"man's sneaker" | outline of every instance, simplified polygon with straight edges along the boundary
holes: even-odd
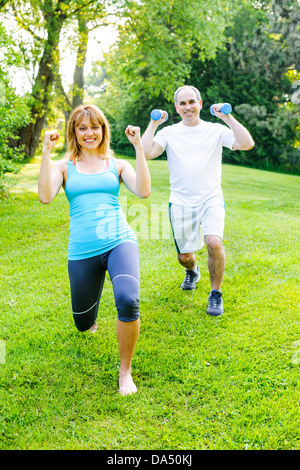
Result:
[[[190,270],[186,269],[186,275],[184,280],[181,285],[181,289],[184,290],[193,290],[196,288],[196,284],[200,279],[200,273],[198,265],[197,268],[197,272],[195,272],[192,270]]]
[[[223,304],[222,293],[216,290],[212,290],[210,295],[208,299],[209,305],[208,303],[207,314],[208,314],[212,316],[221,316],[223,313]]]

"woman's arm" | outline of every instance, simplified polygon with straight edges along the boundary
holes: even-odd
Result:
[[[63,183],[63,174],[62,165],[60,164],[54,165],[51,169],[50,161],[50,157],[51,151],[54,146],[57,142],[59,138],[59,134],[55,131],[46,131],[44,137],[44,144],[42,152],[42,159],[38,181],[38,194],[40,202],[47,204],[51,202],[55,197],[59,191]]]
[[[124,183],[128,189],[140,198],[146,198],[150,196],[151,190],[151,180],[150,175],[145,157],[141,140],[140,132],[140,128],[132,126],[127,126],[125,132],[129,140],[133,145],[135,149],[136,155],[136,173],[132,166],[127,162],[123,160],[121,163],[121,170],[120,175]]]

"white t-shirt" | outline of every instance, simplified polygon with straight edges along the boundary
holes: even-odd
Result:
[[[213,123],[202,121],[196,126],[185,126],[182,121],[178,123],[164,128],[155,134],[154,141],[161,145],[167,154],[168,164],[170,175],[170,183],[171,189],[170,202],[181,205],[197,205],[202,203],[207,199],[215,195],[223,195],[221,187],[221,179],[222,147],[225,146],[231,149],[235,139],[234,133],[227,126],[217,123]]]

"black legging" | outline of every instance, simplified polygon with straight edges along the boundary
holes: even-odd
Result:
[[[68,266],[71,291],[72,309],[76,327],[81,331],[85,331],[93,326],[97,318],[99,303],[104,283],[106,270],[108,270],[113,286],[116,307],[117,307],[119,320],[126,322],[137,320],[139,317],[139,252],[136,244],[129,242],[125,242],[118,245],[109,252],[90,258],[79,260],[68,260]]]

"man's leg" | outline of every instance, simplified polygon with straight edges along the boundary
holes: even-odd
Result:
[[[196,288],[196,284],[200,279],[200,272],[198,267],[196,264],[196,258],[195,254],[192,252],[190,253],[186,253],[182,254],[178,253],[178,260],[180,264],[186,268],[186,275],[184,280],[181,285],[182,290],[193,290]]]
[[[178,260],[180,264],[184,267],[189,270],[194,270],[196,266],[196,257],[194,253],[186,253],[182,254],[178,253]]]
[[[181,285],[182,290],[194,290],[200,278],[200,272],[196,262],[195,252],[201,249],[204,244],[201,235],[200,225],[201,215],[201,211],[199,207],[188,207],[170,203],[169,206],[169,217],[172,229],[174,241],[176,247],[179,263],[186,268],[186,275],[184,280]]]
[[[217,236],[205,236],[205,242],[207,246],[208,254],[208,267],[210,275],[211,288],[217,290],[221,290],[221,287],[224,275],[225,265],[225,251],[223,245],[222,239]]]
[[[219,316],[223,314],[223,302],[222,298],[221,287],[224,275],[225,265],[225,252],[221,238],[217,236],[206,236],[205,241],[207,246],[208,254],[208,267],[210,276],[211,286],[211,293],[209,297],[209,303],[207,313],[212,316]]]

